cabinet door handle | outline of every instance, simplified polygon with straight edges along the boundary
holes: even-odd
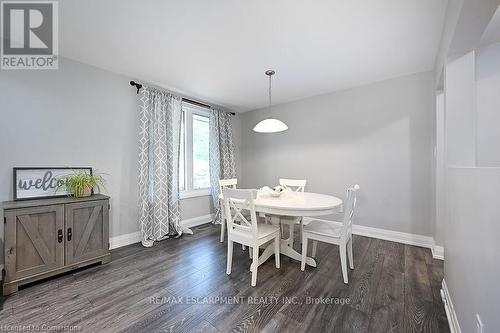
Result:
[[[67,240],[68,242],[71,241],[72,237],[72,228],[68,228],[67,231]]]
[[[64,230],[60,229],[58,231],[58,241],[60,244],[63,240],[63,231]]]

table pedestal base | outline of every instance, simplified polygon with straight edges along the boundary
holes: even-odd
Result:
[[[280,244],[280,253],[300,262],[301,260],[301,254],[293,249],[293,231],[292,231],[290,237],[285,239],[281,239]],[[271,241],[266,247],[264,251],[260,256],[258,260],[258,264],[259,266],[272,256],[274,256],[274,241]],[[280,216],[271,215],[271,224],[276,225],[280,225]],[[306,257],[306,264],[313,267],[317,267],[315,259],[310,257]],[[253,263],[249,269],[252,270],[253,268]],[[289,227],[293,230],[293,226]]]

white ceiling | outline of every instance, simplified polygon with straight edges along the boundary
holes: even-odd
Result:
[[[148,82],[152,82],[202,100],[231,108],[237,111],[247,111],[265,106],[267,102],[267,78],[263,72],[270,67],[276,70],[273,89],[273,103],[282,103],[412,73],[433,69],[442,30],[447,0],[317,0],[313,1],[285,0],[182,0],[177,1],[157,0],[60,0],[60,55]]]

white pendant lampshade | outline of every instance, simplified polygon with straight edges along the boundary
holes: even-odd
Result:
[[[272,118],[268,118],[257,123],[253,129],[253,131],[261,133],[273,133],[280,132],[284,131],[288,129],[288,126],[283,122],[277,119]]]
[[[277,119],[272,118],[268,118],[261,121],[254,126],[253,131],[261,133],[275,133],[284,131],[288,129],[288,126],[283,122]],[[264,73],[269,77],[269,108],[271,105],[271,96],[272,98],[271,89],[271,79],[275,72],[274,70],[268,70]]]

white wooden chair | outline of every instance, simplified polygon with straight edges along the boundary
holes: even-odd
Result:
[[[347,189],[346,199],[344,203],[344,215],[343,222],[339,222],[303,217],[308,223],[303,226],[302,237],[302,251],[301,270],[304,271],[307,252],[308,239],[313,240],[312,258],[316,256],[317,245],[317,241],[326,242],[332,244],[339,245],[341,265],[344,283],[348,284],[347,263],[347,257],[348,255],[350,269],[354,269],[352,246],[352,221],[356,205],[357,197],[357,191],[361,188],[357,184]]]
[[[257,190],[243,190],[224,188],[223,191],[225,213],[227,218],[228,232],[227,272],[228,276],[231,272],[233,248],[233,242],[248,246],[252,252],[252,264],[250,269],[252,273],[251,286],[256,286],[259,254],[259,247],[264,244],[274,239],[275,259],[276,268],[280,268],[280,227],[268,224],[257,224],[257,217],[254,202],[257,194]],[[245,216],[242,211],[247,209],[250,213],[250,222]]]
[[[224,242],[224,239],[226,227],[226,220],[225,213],[224,204],[223,200],[220,200],[220,211],[221,225],[220,242]],[[223,189],[225,188],[229,188],[236,189],[237,181],[236,177],[232,179],[219,179],[219,193],[223,193]]]
[[[307,184],[307,180],[299,180],[280,178],[278,183],[286,189],[289,189],[296,192],[304,192],[306,184]],[[294,230],[295,224],[300,224],[302,217],[281,217],[281,223],[289,226],[289,237],[291,245],[289,246],[293,246]],[[283,232],[283,228],[281,229],[282,237],[284,237]]]
[[[279,180],[279,184],[284,187],[296,192],[304,192],[307,181],[305,180],[297,180],[281,178]]]

